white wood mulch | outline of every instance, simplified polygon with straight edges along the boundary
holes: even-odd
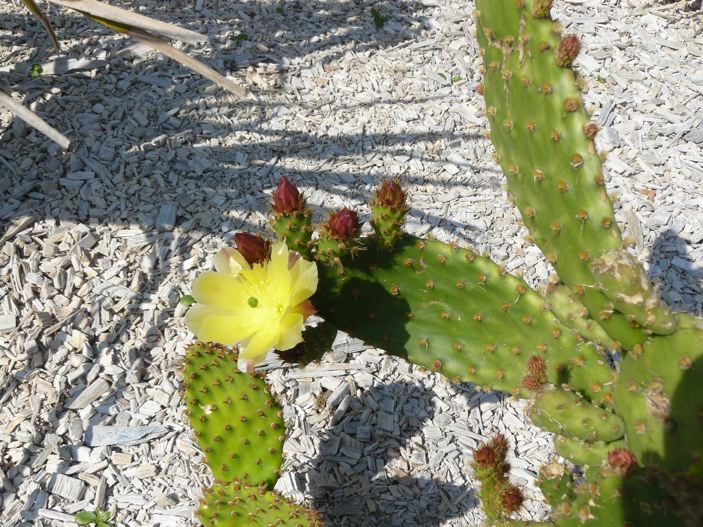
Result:
[[[317,212],[347,204],[369,217],[365,197],[382,176],[400,175],[411,192],[410,230],[482,249],[536,286],[545,283],[550,271],[540,253],[528,243],[501,186],[504,181],[491,156],[481,98],[476,94],[478,55],[473,38],[472,3],[464,0],[384,1],[139,2],[139,11],[210,34],[211,46],[187,49],[249,87],[253,96],[240,102],[165,59],[156,58],[65,10],[49,9],[67,55],[51,56],[47,38],[16,1],[4,4],[0,16],[0,82],[74,140],[73,151],[65,153],[6,113],[0,112],[0,511],[3,525],[70,526],[76,512],[98,506],[114,510],[114,526],[192,526],[196,503],[211,479],[188,428],[179,388],[180,361],[191,337],[183,324],[179,296],[237,230],[264,230],[268,196],[279,176],[286,175],[305,189]],[[477,395],[469,385],[458,386],[340,336],[320,368],[272,369],[270,380],[286,401],[285,414],[291,427],[284,474],[277,487],[288,496],[319,506],[334,526],[474,526],[482,521],[469,452],[484,438],[503,430],[511,440],[511,479],[524,485],[527,499],[521,518],[541,518],[548,511],[533,483],[537,469],[553,452],[550,435],[528,425],[520,402],[494,394]],[[701,314],[703,296],[703,16],[683,12],[684,3],[665,4],[638,0],[561,0],[555,14],[585,45],[577,64],[588,83],[587,103],[604,129],[597,140],[608,155],[609,190],[618,195],[618,215],[666,300],[674,307]],[[381,30],[374,28],[371,6],[390,18]],[[33,63],[42,63],[45,74],[33,80],[27,74]]]

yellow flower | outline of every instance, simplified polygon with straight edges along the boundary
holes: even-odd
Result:
[[[249,369],[256,363],[262,361],[270,349],[287,350],[302,342],[302,329],[305,318],[314,311],[308,299],[315,292],[318,282],[317,268],[314,262],[307,261],[290,252],[283,241],[273,245],[270,260],[250,266],[236,249],[223,249],[215,258],[216,271],[207,271],[196,278],[192,285],[192,295],[196,301],[186,314],[187,325],[200,340],[217,342],[226,345],[240,344],[240,361],[245,361],[245,367]]]

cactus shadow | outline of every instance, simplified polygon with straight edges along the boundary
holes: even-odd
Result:
[[[434,479],[430,473],[426,451],[412,439],[421,435],[424,424],[435,416],[431,401],[434,392],[416,384],[397,382],[358,391],[348,399],[349,408],[344,417],[323,434],[318,457],[313,459],[307,472],[297,471],[297,477],[309,485],[306,493],[312,496],[312,506],[323,514],[328,526],[409,526],[428,527],[442,525],[445,520],[461,516],[464,512],[477,506],[478,502],[473,489]],[[367,462],[374,458],[384,460],[382,465]],[[421,473],[419,477],[410,476],[410,472]]]
[[[703,313],[697,312],[703,304],[703,267],[697,267],[687,256],[694,243],[678,235],[675,230],[667,229],[657,236],[648,259],[649,263],[647,274],[650,279],[660,287],[660,295],[664,302],[676,311],[683,311],[699,316]]]

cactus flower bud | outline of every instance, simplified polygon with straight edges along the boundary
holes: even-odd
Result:
[[[344,208],[332,214],[331,214],[327,222],[327,232],[333,237],[340,240],[351,240],[359,235],[360,231],[360,223],[357,214],[353,211],[347,208]]]
[[[576,35],[567,35],[561,39],[556,56],[556,62],[559,67],[567,67],[571,65],[579,53],[581,48],[581,43]]]
[[[250,265],[263,262],[269,259],[271,252],[271,245],[270,241],[262,239],[261,237],[247,233],[242,232],[235,234],[234,239],[237,249]]]
[[[499,462],[503,462],[507,454],[509,446],[505,435],[499,434],[492,439],[488,444],[488,445],[493,451],[496,458]]]
[[[272,207],[274,211],[279,214],[291,214],[303,210],[305,206],[305,202],[302,195],[295,185],[288,181],[287,177],[281,177],[276,189],[273,194],[273,200]]]
[[[475,451],[474,455],[474,459],[475,463],[481,467],[489,467],[495,465],[497,461],[495,457],[494,451],[488,446],[484,446]]]
[[[521,491],[517,488],[511,485],[502,491],[500,498],[501,503],[507,513],[511,513],[518,510],[522,504],[523,498]]]
[[[637,464],[635,455],[631,450],[624,448],[619,448],[613,450],[608,453],[608,462],[610,466],[617,475],[621,477],[625,477],[631,474],[634,470]]]
[[[395,208],[403,207],[405,205],[406,195],[401,187],[398,178],[390,179],[384,181],[376,193],[376,198],[375,202],[383,206]]]
[[[546,376],[546,364],[543,358],[537,355],[532,355],[528,361],[527,368],[529,373],[534,376],[541,378]]]

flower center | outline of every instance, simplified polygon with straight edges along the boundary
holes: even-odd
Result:
[[[247,302],[248,304],[251,308],[255,308],[258,306],[259,302],[259,301],[255,296],[254,298],[253,296],[249,298]]]

